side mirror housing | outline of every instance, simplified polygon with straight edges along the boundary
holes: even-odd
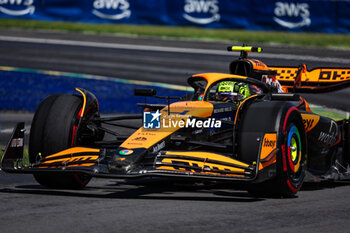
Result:
[[[137,88],[136,88],[134,90],[134,96],[148,96],[153,97],[151,96],[156,96],[156,90],[154,89]]]

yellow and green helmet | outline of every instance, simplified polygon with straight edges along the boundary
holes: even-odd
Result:
[[[250,96],[251,96],[249,85],[245,83],[233,81],[222,81],[218,86],[216,96],[218,101],[230,101],[234,102],[241,101],[246,98]]]

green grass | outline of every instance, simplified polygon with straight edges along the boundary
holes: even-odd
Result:
[[[321,106],[311,105],[310,107],[312,111],[313,112],[322,116],[330,118],[334,120],[339,121],[337,120],[349,119],[349,113],[347,112],[335,109],[325,108],[327,107]]]
[[[300,33],[290,33],[280,32],[235,30],[227,29],[206,29],[190,27],[151,26],[145,25],[140,26],[121,24],[89,24],[66,22],[51,22],[26,20],[0,19],[0,28],[11,28],[55,30],[64,31],[88,33],[101,34],[134,35],[161,37],[182,38],[194,39],[211,40],[227,41],[239,43],[243,43],[243,42],[252,44],[257,43],[271,43],[295,45],[331,47],[345,47],[350,48],[350,36],[343,34]]]

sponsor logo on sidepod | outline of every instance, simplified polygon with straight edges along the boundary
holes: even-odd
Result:
[[[92,13],[98,17],[100,18],[112,20],[120,20],[125,18],[129,18],[131,15],[130,4],[128,0],[95,0],[93,3],[93,8]]]
[[[220,20],[219,7],[219,0],[185,0],[184,11],[183,17],[187,20],[193,23],[205,25],[203,24],[209,24]]]
[[[305,3],[296,3],[280,2],[276,2],[275,8],[274,11],[275,17],[273,18],[275,22],[282,26],[290,29],[299,28],[306,26],[310,26],[311,24],[310,13],[309,8],[309,4]]]
[[[339,136],[339,128],[336,122],[332,121],[331,120],[330,129],[329,127],[329,132],[322,132],[321,130],[318,140],[321,142],[328,145],[333,145],[337,140]]]
[[[21,16],[29,14],[33,14],[35,11],[34,0],[0,0],[0,12],[7,15],[16,16]]]

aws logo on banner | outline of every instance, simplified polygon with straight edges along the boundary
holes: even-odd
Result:
[[[185,13],[183,15],[184,18],[189,21],[193,23],[205,25],[205,24],[209,24],[220,20],[219,7],[219,1],[217,0],[186,0],[185,2],[184,9]]]
[[[299,28],[306,26],[310,26],[311,24],[310,13],[309,8],[309,4],[305,3],[296,3],[280,2],[276,2],[274,13],[275,17],[273,18],[275,22],[282,26],[290,29]]]
[[[92,13],[98,17],[100,18],[112,20],[120,20],[125,18],[129,18],[131,16],[130,3],[126,0],[95,0],[93,3],[93,8]]]
[[[33,14],[35,11],[34,0],[0,0],[0,12],[7,15],[16,16],[21,16],[29,14]]]

